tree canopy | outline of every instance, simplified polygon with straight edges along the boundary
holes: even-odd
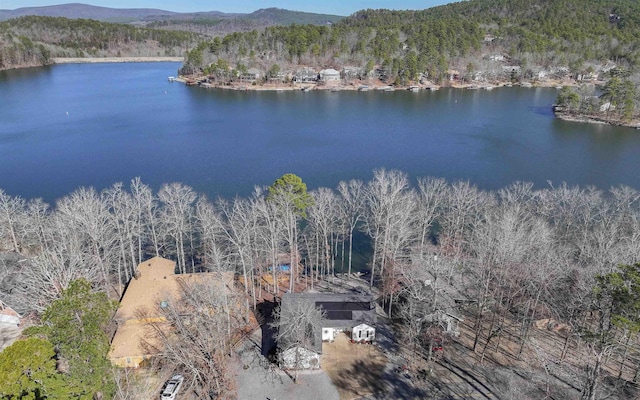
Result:
[[[0,394],[3,399],[12,400],[38,400],[50,398],[64,398],[64,385],[61,378],[56,372],[56,364],[54,347],[49,341],[43,338],[34,337],[17,341],[0,353]]]
[[[106,331],[107,326],[116,308],[117,303],[108,299],[106,293],[93,291],[90,283],[83,279],[72,281],[67,290],[46,309],[42,317],[42,325],[29,329],[28,334],[46,337],[56,348],[57,356],[61,361],[64,383],[69,397],[81,399],[91,399],[97,392],[108,398],[112,395],[113,389],[113,383],[105,379],[109,374],[111,365],[107,357],[110,339]]]
[[[268,189],[267,201],[277,202],[280,200],[286,200],[286,202],[292,205],[295,213],[302,218],[306,218],[306,209],[314,204],[313,198],[307,191],[307,187],[300,177],[294,174],[288,173],[277,179]]]

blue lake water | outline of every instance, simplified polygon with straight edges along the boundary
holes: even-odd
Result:
[[[339,181],[354,178],[368,180],[376,168],[401,169],[412,177],[432,176],[469,181],[483,189],[498,189],[516,181],[532,181],[538,189],[548,182],[596,186],[604,189],[624,183],[640,190],[640,130],[565,122],[554,119],[550,109],[558,91],[554,89],[499,88],[491,91],[443,89],[436,92],[300,92],[240,92],[205,89],[167,82],[167,77],[176,74],[179,64],[169,63],[62,65],[0,73],[0,187],[10,194],[52,202],[83,185],[100,189],[138,176],[157,190],[162,183],[180,181],[211,197],[249,194],[255,185],[268,185],[284,173],[295,172],[312,188],[323,186],[334,187]]]

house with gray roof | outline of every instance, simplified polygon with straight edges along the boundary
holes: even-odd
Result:
[[[314,303],[315,307],[323,311],[324,317],[321,324],[321,329],[311,332],[307,348],[302,350],[297,346],[285,349],[281,348],[281,360],[285,368],[291,367],[294,359],[297,359],[295,363],[303,368],[319,368],[319,360],[322,353],[322,342],[333,341],[339,333],[343,332],[351,337],[352,342],[365,343],[373,342],[375,338],[376,315],[375,310],[375,301],[372,295],[362,294],[295,293],[287,293],[282,296],[281,308],[285,313],[287,309],[295,309],[295,302],[303,302],[310,301]],[[300,363],[298,358],[303,353],[305,362]]]

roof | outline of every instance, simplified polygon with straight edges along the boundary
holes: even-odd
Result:
[[[138,265],[136,276],[131,279],[121,300],[120,305],[115,315],[118,327],[112,341],[109,355],[112,361],[126,357],[139,357],[157,354],[159,344],[150,323],[166,321],[160,311],[161,302],[181,298],[181,290],[184,285],[202,282],[211,282],[221,290],[230,290],[233,286],[233,273],[229,272],[213,273],[175,274],[175,262],[159,257],[155,257]]]
[[[17,318],[21,318],[21,316],[4,302],[0,300],[0,315],[4,315]]]
[[[0,299],[0,324],[19,325],[22,317],[15,311],[3,302]],[[0,345],[0,350],[2,347]]]
[[[328,69],[324,69],[320,71],[320,74],[323,75],[339,75],[340,73],[340,72],[334,69],[330,68]]]
[[[176,297],[179,292],[179,287],[177,279],[180,275],[175,275],[175,262],[161,257],[155,257],[139,264],[137,270],[135,277],[131,279],[121,300],[120,305],[115,315],[115,319],[120,323],[128,320],[140,318],[141,313],[147,314],[157,312],[154,311],[155,305],[162,301],[166,301],[171,296]]]
[[[335,328],[348,329],[364,323],[375,328],[376,318],[374,296],[366,294],[338,294],[316,293],[285,293],[282,298],[281,309],[293,308],[294,303],[298,302],[309,301],[314,302],[316,307],[324,311],[325,317],[322,322],[322,328]],[[312,349],[321,354],[321,332],[314,332],[315,340]]]

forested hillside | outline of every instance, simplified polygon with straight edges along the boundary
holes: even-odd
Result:
[[[530,378],[516,398],[571,398],[596,399],[607,393],[630,399],[629,384],[640,376],[638,338],[640,298],[640,266],[632,264],[640,259],[640,192],[628,187],[614,187],[608,192],[562,185],[539,190],[526,183],[515,183],[496,192],[483,192],[467,182],[447,182],[443,179],[421,178],[413,188],[403,172],[378,170],[369,182],[354,181],[341,182],[336,189],[320,188],[308,192],[301,179],[288,173],[267,189],[257,189],[251,197],[211,201],[179,183],[164,185],[157,193],[137,179],[128,186],[117,184],[101,193],[84,187],[59,200],[53,209],[39,200],[26,200],[0,191],[0,251],[20,253],[24,256],[2,258],[0,273],[0,297],[22,313],[47,311],[79,278],[89,281],[94,289],[120,296],[138,263],[156,254],[176,261],[179,272],[230,271],[241,277],[238,284],[252,300],[246,308],[261,301],[262,292],[279,293],[274,285],[261,283],[283,255],[300,261],[305,268],[289,268],[290,279],[311,284],[336,280],[335,272],[366,268],[371,274],[366,275],[386,312],[397,322],[402,354],[416,363],[433,363],[430,340],[435,336],[458,343],[478,370],[488,362],[510,369],[517,375]],[[462,318],[461,336],[450,336],[437,319],[422,318],[442,311]],[[483,380],[496,393],[506,393],[499,386],[506,378]]]
[[[273,27],[260,31],[230,35],[221,40],[202,45],[192,51],[186,65],[187,70],[206,67],[221,58],[232,65],[241,64],[266,70],[273,64],[284,66],[293,65],[330,66],[339,67],[349,65],[370,69],[371,65],[383,65],[394,80],[398,78],[402,81],[413,80],[422,72],[437,81],[446,76],[449,69],[455,67],[463,75],[488,69],[488,57],[497,57],[505,63],[521,68],[523,75],[532,74],[545,67],[565,68],[572,73],[580,73],[595,69],[609,61],[629,69],[635,69],[639,63],[640,23],[640,3],[632,0],[560,0],[556,1],[534,0],[471,0],[418,11],[363,10],[331,26],[324,27],[310,26]]]
[[[145,25],[151,28],[188,31],[213,36],[222,36],[235,32],[246,32],[254,30],[262,30],[269,26],[280,25],[286,26],[294,24],[305,24],[324,26],[335,23],[342,19],[343,16],[310,13],[273,8],[258,10],[249,14],[199,13],[182,15],[156,20]]]
[[[141,28],[128,25],[106,23],[93,20],[79,19],[71,19],[60,17],[44,17],[29,16],[0,22],[0,69],[5,69],[49,64],[52,57],[82,57],[135,56],[145,57],[165,56],[182,57],[186,50],[203,40],[202,36],[192,33]]]

